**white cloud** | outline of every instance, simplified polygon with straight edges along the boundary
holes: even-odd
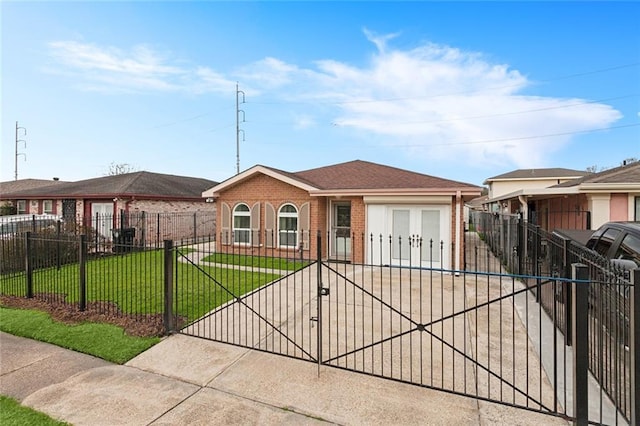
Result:
[[[308,128],[320,122],[335,123],[338,128],[355,130],[365,140],[393,146],[429,160],[454,159],[460,164],[510,164],[516,167],[542,167],[551,155],[574,138],[570,133],[606,128],[623,116],[611,106],[586,100],[524,95],[523,90],[531,85],[527,77],[507,64],[493,63],[478,52],[469,52],[449,46],[426,43],[412,49],[402,50],[392,48],[387,43],[398,35],[377,35],[365,29],[365,35],[377,48],[367,64],[360,66],[331,59],[318,60],[310,67],[287,63],[277,58],[268,57],[237,67],[234,76],[229,76],[203,65],[186,67],[146,46],[136,46],[127,50],[66,41],[50,43],[53,56],[89,88],[94,90],[171,91],[199,94],[212,93],[229,93],[239,79],[243,91],[254,100],[261,97],[274,103],[305,102],[304,113],[295,117],[292,128]],[[530,135],[550,135],[530,140]]]
[[[49,43],[51,54],[61,65],[65,66],[64,73],[78,79],[80,85],[83,89],[108,92],[117,91],[133,92],[146,91],[182,91],[196,93],[220,91],[229,92],[233,82],[205,67],[196,67],[192,69],[171,65],[171,58],[164,57],[147,45],[137,45],[128,50],[124,50],[110,46],[106,47],[72,41],[56,41]]]
[[[288,86],[280,86],[282,91],[306,100],[314,99],[326,103],[334,102],[335,116],[329,120],[339,127],[357,130],[367,139],[406,150],[414,156],[419,155],[429,160],[454,159],[461,164],[509,164],[519,167],[543,167],[552,154],[574,138],[573,133],[606,128],[623,116],[610,106],[586,100],[523,95],[523,90],[531,84],[522,73],[504,64],[492,63],[477,52],[466,52],[456,48],[428,43],[410,50],[390,49],[386,42],[395,36],[375,36],[368,32],[367,36],[378,48],[367,65],[360,67],[330,59],[317,61],[315,69],[303,69],[279,63],[279,67],[287,70]],[[528,138],[533,135],[549,135],[545,137]],[[260,76],[260,66],[253,69]]]

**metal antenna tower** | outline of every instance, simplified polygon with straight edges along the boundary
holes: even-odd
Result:
[[[237,174],[241,173],[240,172],[240,132],[242,132],[242,139],[244,142],[245,138],[244,131],[239,127],[240,119],[240,113],[242,113],[242,122],[246,121],[245,120],[245,112],[239,108],[240,102],[240,94],[242,94],[242,102],[240,103],[245,103],[245,93],[238,88],[238,82],[236,85],[236,149],[237,153],[236,158],[236,164]]]
[[[24,143],[24,147],[26,150],[26,140],[19,139],[19,131],[22,130],[24,131],[23,136],[26,136],[27,132],[26,128],[22,127],[19,127],[18,123],[16,120],[15,141],[15,170],[14,179],[18,181],[18,157],[23,156],[26,162],[26,153],[20,152],[18,151],[20,142]]]

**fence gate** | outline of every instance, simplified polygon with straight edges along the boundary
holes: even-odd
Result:
[[[555,415],[566,415],[566,400],[556,394],[552,374],[550,379],[538,355],[541,349],[559,356],[560,343],[552,329],[549,336],[543,326],[543,315],[530,292],[512,276],[484,273],[456,275],[450,271],[323,263],[322,332],[322,352],[320,358],[322,364],[412,384]],[[539,338],[534,344],[529,336],[533,331]],[[560,284],[550,281],[544,285],[554,286]]]
[[[174,274],[176,295],[173,309],[175,321],[180,333],[315,362],[317,358],[316,302],[316,261],[293,255],[290,259],[277,258],[267,251],[248,255],[237,253],[215,253],[212,243],[179,248],[175,250]]]
[[[181,333],[305,360],[324,365],[568,418],[571,412],[571,401],[561,392],[567,379],[563,336],[557,333],[545,312],[517,276],[487,272],[467,272],[432,269],[351,264],[304,258],[303,250],[290,259],[276,259],[271,253],[254,251],[253,255],[234,253],[223,254],[200,245],[175,249],[174,264],[175,289],[174,312]],[[555,295],[563,280],[549,279],[541,283]]]

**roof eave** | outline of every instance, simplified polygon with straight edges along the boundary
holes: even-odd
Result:
[[[489,199],[483,202],[483,204],[487,204],[517,198],[521,196],[529,197],[540,196],[550,196],[573,195],[580,193],[577,187],[568,187],[564,188],[551,188],[529,189],[523,189]]]
[[[463,196],[470,195],[480,195],[482,191],[482,188],[478,188],[477,190],[469,188],[432,188],[428,189],[422,188],[393,188],[389,189],[337,189],[317,190],[309,191],[310,196],[352,196],[375,195],[381,195],[385,196],[394,195],[411,195],[415,196],[428,195],[445,195],[449,196],[456,195],[459,191]]]
[[[579,187],[580,192],[598,192],[602,193],[611,192],[633,192],[640,191],[640,183],[581,183]]]

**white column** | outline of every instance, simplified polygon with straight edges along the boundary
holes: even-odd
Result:
[[[610,220],[610,194],[587,194],[588,208],[591,213],[591,228],[596,229]]]

